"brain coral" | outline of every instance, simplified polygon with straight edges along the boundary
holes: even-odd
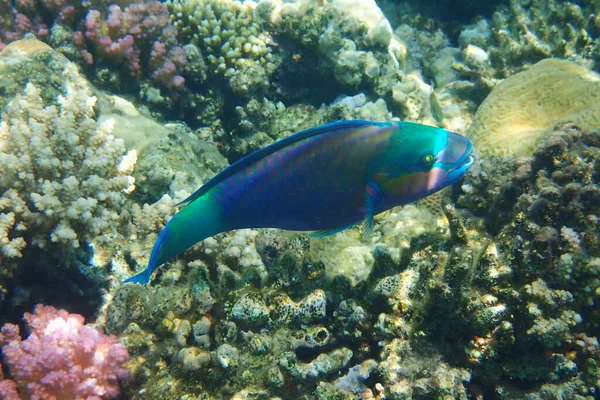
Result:
[[[545,136],[560,122],[573,122],[585,128],[600,128],[600,76],[574,63],[565,60],[547,59],[539,62],[527,70],[514,75],[497,85],[479,108],[467,135],[483,155],[519,156],[531,154],[541,139]]]

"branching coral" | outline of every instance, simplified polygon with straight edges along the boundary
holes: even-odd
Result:
[[[210,75],[223,78],[228,82],[233,91],[242,94],[254,93],[258,90],[263,91],[267,88],[270,76],[276,68],[277,60],[274,54],[268,35],[253,16],[255,4],[251,2],[243,2],[228,0],[171,0],[166,3],[169,9],[173,26],[178,29],[181,42],[195,46],[200,51],[190,53],[190,62],[197,65],[199,57],[203,60]],[[197,81],[203,81],[205,71],[200,70],[192,77]]]
[[[7,324],[2,327],[0,338],[4,360],[21,394],[31,399],[49,399],[64,398],[81,399],[116,398],[119,393],[119,379],[126,379],[130,373],[121,365],[130,357],[124,346],[118,343],[115,336],[108,336],[98,329],[84,324],[84,318],[77,314],[70,314],[65,310],[57,310],[52,306],[37,305],[33,314],[25,313],[24,318],[31,333],[27,339],[23,340],[20,335],[20,330],[17,325]],[[0,394],[11,396],[10,381],[0,381]]]
[[[35,0],[29,1],[1,2],[0,7],[0,48],[31,33],[86,69],[95,83],[123,92],[137,92],[149,103],[172,107],[184,90],[185,79],[181,76],[188,59],[183,49],[177,45],[177,31],[169,22],[169,16],[166,6],[159,1],[149,0],[124,0],[114,4],[99,2],[85,2],[66,0]]]
[[[71,26],[75,24],[77,20],[83,16],[89,4],[78,1],[66,0],[35,0],[31,1],[13,1],[15,2],[3,1],[0,5],[0,50],[5,46],[11,42],[22,38],[27,33],[33,33],[41,40],[49,40],[54,24],[59,25]]]
[[[145,1],[131,4],[123,9],[115,4],[111,5],[105,18],[100,10],[90,9],[86,15],[84,31],[76,31],[73,37],[75,44],[80,47],[85,63],[95,68],[98,77],[103,66],[111,67],[118,71],[115,67],[121,68],[124,63],[129,76],[137,80],[144,78],[152,81],[160,87],[170,89],[180,89],[186,82],[181,75],[187,60],[184,50],[178,46],[177,30],[169,24],[169,14],[166,6],[158,1]],[[124,88],[128,86],[128,77],[117,74]]]
[[[97,99],[88,95],[83,89],[71,86],[64,95],[58,98],[58,106],[48,105],[41,99],[39,90],[34,85],[28,84],[23,95],[18,96],[7,105],[3,113],[0,128],[0,159],[3,166],[3,173],[0,178],[0,226],[2,250],[0,260],[6,266],[13,265],[14,261],[35,248],[47,249],[55,244],[67,251],[118,224],[122,205],[126,197],[126,192],[133,190],[134,179],[128,175],[133,167],[123,162],[126,152],[123,141],[112,136],[112,122],[108,120],[100,124],[96,122],[94,108]]]

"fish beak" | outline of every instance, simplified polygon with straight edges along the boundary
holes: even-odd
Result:
[[[428,185],[428,190],[438,190],[443,187],[450,185],[461,179],[474,162],[473,146],[469,139],[456,133],[448,132],[448,141],[446,147],[437,155],[435,164],[430,173]]]
[[[460,179],[468,170],[473,164],[475,159],[474,156],[474,151],[472,146],[470,142],[468,144],[468,151],[466,151],[456,164],[456,166],[448,171],[446,178],[447,184],[453,183]]]

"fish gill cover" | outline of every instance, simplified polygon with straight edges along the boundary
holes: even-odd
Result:
[[[0,323],[16,344],[14,325],[39,302],[82,315],[105,333],[117,335],[130,356],[118,386],[123,398],[302,398],[306,399],[507,398],[596,398],[600,389],[600,353],[598,344],[600,157],[599,122],[594,113],[599,65],[599,5],[593,1],[518,0],[494,3],[479,16],[440,14],[444,3],[349,0],[295,2],[208,0],[91,2],[38,0],[0,2],[0,89],[0,161]],[[159,232],[177,211],[179,203],[231,163],[293,133],[331,122],[353,119],[416,122],[445,128],[472,138],[480,155],[463,180],[433,201],[393,209],[375,217],[373,233],[367,241],[356,228],[322,238],[272,229],[239,229],[208,238],[155,273],[149,285],[121,284],[122,280],[145,267]],[[1,355],[0,397],[28,397],[27,382],[13,351]],[[64,348],[87,348],[64,330]],[[56,365],[60,375],[75,383],[78,371]],[[117,396],[113,376],[110,390],[93,393],[106,398]],[[577,83],[577,91],[560,89],[566,80]],[[480,12],[465,1],[455,7]],[[536,71],[536,86],[523,76]],[[429,103],[434,83],[436,107]],[[32,332],[20,329],[22,341]]]

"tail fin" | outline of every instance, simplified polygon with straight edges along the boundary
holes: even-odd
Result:
[[[177,217],[177,213],[160,233],[154,244],[148,265],[146,269],[131,277],[125,280],[123,283],[136,283],[145,284],[149,283],[152,272],[161,264],[177,254],[170,255],[170,258],[164,258],[164,244],[173,238],[170,238],[171,222]]]
[[[151,272],[149,268],[146,268],[146,269],[139,273],[123,281],[123,283],[136,283],[145,284],[149,283],[150,279]]]
[[[205,195],[194,200],[173,216],[159,235],[154,245],[148,266],[145,270],[125,280],[124,284],[128,282],[146,284],[150,281],[151,273],[161,265],[182,253],[198,242],[225,230],[220,213],[221,207],[215,205],[210,196],[207,192]]]

